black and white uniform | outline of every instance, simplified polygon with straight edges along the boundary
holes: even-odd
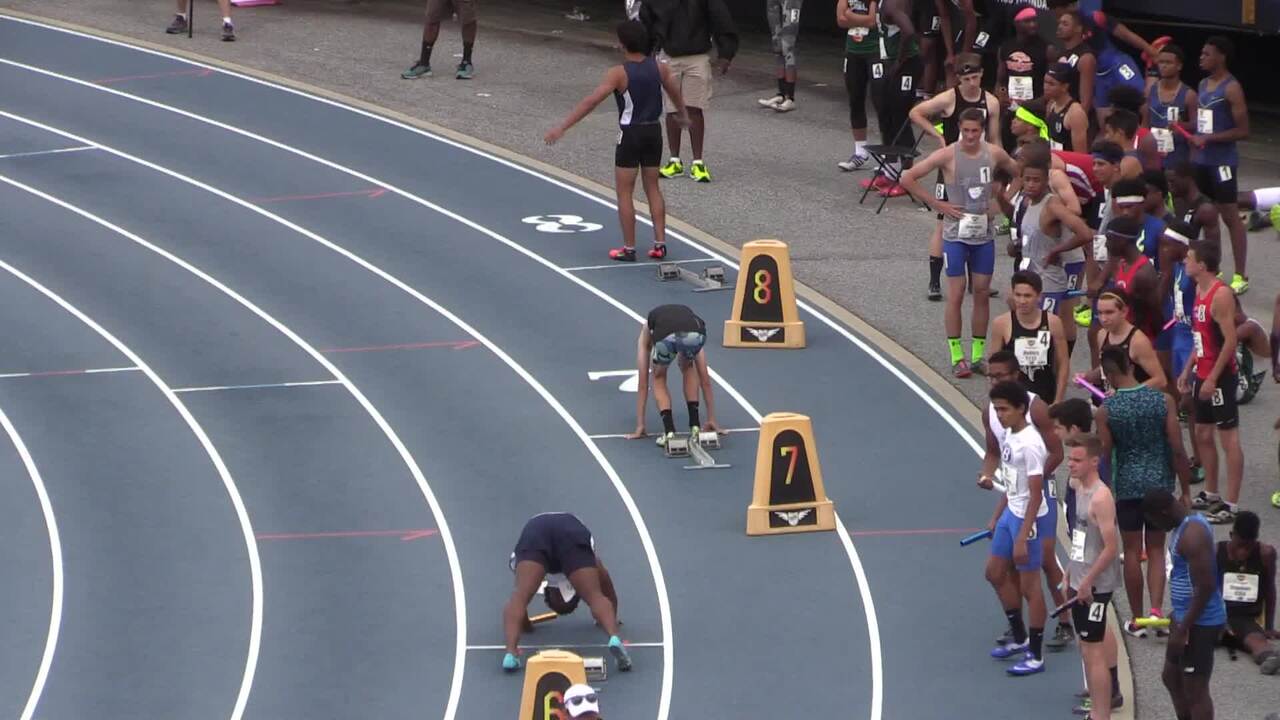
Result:
[[[663,145],[661,120],[663,107],[661,75],[656,61],[652,56],[638,62],[625,62],[623,66],[628,81],[625,91],[613,93],[618,107],[620,132],[615,154],[615,165],[622,168],[657,167],[661,164]]]

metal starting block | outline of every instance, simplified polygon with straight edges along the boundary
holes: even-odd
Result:
[[[719,433],[712,431],[701,431],[698,440],[702,448],[711,450],[712,449],[717,450],[721,448],[721,443]]]
[[[723,266],[715,265],[708,265],[699,273],[695,273],[674,262],[663,262],[658,264],[658,276],[661,281],[668,281],[682,279],[695,286],[693,292],[703,292],[732,289],[732,286],[725,284],[725,274]]]
[[[687,438],[679,436],[670,437],[664,447],[665,456],[669,458],[682,457],[687,457],[690,453],[690,445]]]
[[[603,657],[583,657],[584,668],[586,675],[586,679],[588,683],[600,683],[607,680],[607,667]]]
[[[718,463],[715,460],[700,442],[689,444],[689,452],[696,462],[696,465],[684,465],[683,470],[723,469],[732,467],[730,464]]]

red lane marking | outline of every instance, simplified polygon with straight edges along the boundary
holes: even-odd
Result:
[[[207,77],[213,73],[212,69],[195,68],[161,73],[126,76],[107,78],[94,81],[97,84],[107,84],[137,80],[163,78],[184,76]]]
[[[468,349],[480,345],[479,341],[473,340],[461,340],[459,341],[440,341],[377,346],[357,347],[333,348],[319,350],[323,353],[337,353],[370,352],[398,350],[406,350],[448,347],[457,350]]]
[[[850,531],[850,536],[883,536],[916,535],[957,534],[970,534],[981,530],[984,528],[927,528],[923,529],[890,529]]]
[[[301,195],[294,195],[248,199],[248,202],[261,204],[268,203],[319,200],[346,197],[364,196],[372,199],[379,197],[387,191],[382,188],[354,191],[348,191]]]
[[[403,541],[409,541],[434,536],[439,532],[434,529],[412,529],[408,530],[385,530],[317,532],[307,533],[260,533],[255,535],[256,539],[261,541],[280,540],[301,540],[347,538],[378,537],[398,537]]]

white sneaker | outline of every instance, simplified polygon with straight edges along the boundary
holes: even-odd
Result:
[[[794,110],[796,106],[796,104],[794,100],[790,98],[786,98],[774,106],[774,110],[780,113],[788,112]]]
[[[870,160],[870,154],[862,154],[854,153],[848,160],[837,163],[837,165],[842,171],[851,172],[863,169]]]
[[[784,97],[780,93],[770,98],[764,99],[758,99],[757,101],[759,105],[766,108],[775,109],[784,101]]]

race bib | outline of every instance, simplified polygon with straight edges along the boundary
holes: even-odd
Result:
[[[904,75],[901,79],[901,83],[900,85],[903,92],[911,91],[913,87],[913,77],[910,75]]]
[[[879,79],[883,78],[884,70],[883,63],[874,63],[872,66],[872,73],[873,79]]]
[[[1212,406],[1217,407],[1222,407],[1224,404],[1223,388],[1215,388],[1211,401]]]
[[[1074,529],[1072,533],[1072,541],[1069,556],[1071,562],[1083,563],[1085,560],[1084,554],[1086,538],[1086,530]]]
[[[1057,141],[1051,139],[1049,142],[1051,150],[1062,151],[1064,150],[1064,145]]]
[[[1193,343],[1195,355],[1198,358],[1205,357],[1203,340],[1199,331],[1193,331]]]
[[[1186,318],[1184,301],[1183,298],[1183,292],[1175,286],[1174,291],[1174,317],[1180,321]]]
[[[1073,67],[1073,68],[1077,66],[1079,59],[1078,54],[1071,54],[1066,60],[1067,64]]]
[[[1168,106],[1166,109],[1166,119],[1168,123],[1174,123],[1179,122],[1180,114],[1180,109],[1175,106]]]
[[[1119,73],[1126,81],[1134,78],[1136,74],[1130,66],[1126,64],[1122,64],[1119,68]]]
[[[1217,171],[1221,182],[1229,182],[1233,177],[1233,169],[1229,166],[1224,165],[1218,167]]]
[[[1048,365],[1049,357],[1050,335],[1049,331],[1041,330],[1034,336],[1016,338],[1014,344],[1014,352],[1020,367],[1027,368],[1041,368]]]
[[[856,27],[851,29],[847,32],[849,37],[858,42],[864,41],[869,34],[870,29],[865,27]]]
[[[931,26],[931,31],[939,31],[941,28],[941,16],[936,15],[932,17]]]
[[[576,592],[566,576],[562,574],[547,574],[544,588],[553,586],[558,589],[565,602],[572,602],[576,596]]]
[[[1223,577],[1223,590],[1222,594],[1225,601],[1243,603],[1253,603],[1258,600],[1260,584],[1259,575],[1243,573],[1225,573]]]
[[[985,48],[990,40],[990,35],[984,31],[983,32],[979,32],[974,41],[974,47],[979,48]]]
[[[1201,107],[1197,109],[1197,132],[1200,134],[1211,134],[1214,132],[1213,113],[1211,109]]]
[[[986,215],[967,213],[960,218],[957,231],[960,238],[967,239],[981,239],[987,237],[988,233],[988,219]]]
[[[1172,132],[1165,128],[1151,128],[1151,134],[1155,139],[1158,152],[1165,155],[1174,151],[1174,140]]]
[[[1033,78],[1026,76],[1012,76],[1008,78],[1008,92],[1010,99],[1018,101],[1027,101],[1033,99]]]
[[[1052,296],[1046,296],[1042,298],[1042,309],[1052,314],[1056,314],[1057,310],[1057,299]]]
[[[1095,261],[1101,263],[1106,263],[1108,256],[1105,235],[1095,235],[1093,242],[1093,256]]]
[[[1012,467],[1006,464],[1001,464],[1001,476],[1004,483],[1006,495],[1011,501],[1018,492],[1018,474]]]

